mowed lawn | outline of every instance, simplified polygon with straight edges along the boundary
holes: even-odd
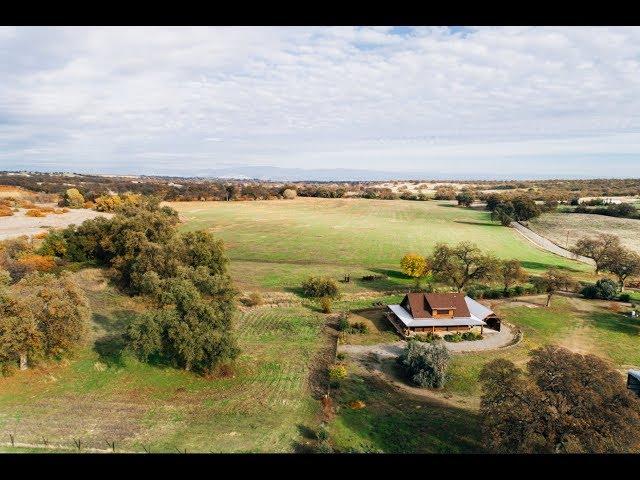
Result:
[[[491,222],[488,211],[456,207],[455,202],[435,201],[393,201],[358,199],[298,198],[290,201],[200,202],[175,202],[171,204],[186,221],[182,230],[208,229],[225,241],[232,262],[231,271],[240,286],[275,290],[296,288],[307,275],[324,274],[339,278],[350,272],[354,280],[365,274],[386,274],[389,280],[366,283],[356,281],[344,286],[346,290],[370,289],[379,290],[398,288],[411,282],[397,271],[403,254],[411,251],[427,254],[437,242],[455,243],[469,240],[502,258],[518,258],[530,271],[539,271],[554,266],[581,271],[589,268],[579,263],[537,249],[513,230]]]
[[[319,421],[320,402],[313,397],[310,386],[310,377],[314,368],[322,368],[321,352],[328,340],[322,333],[324,316],[303,308],[256,308],[238,315],[235,327],[242,352],[234,377],[206,379],[184,371],[147,365],[122,354],[122,333],[131,319],[144,305],[118,293],[102,279],[100,271],[94,269],[78,272],[78,280],[85,286],[93,312],[93,341],[72,360],[48,365],[0,379],[0,432],[3,444],[9,441],[9,434],[15,434],[15,442],[38,445],[47,442],[72,448],[74,439],[80,439],[84,448],[108,448],[106,441],[115,441],[118,451],[143,451],[144,446],[154,452],[174,452],[178,450],[191,452],[292,452],[303,439],[305,428],[315,428]]]

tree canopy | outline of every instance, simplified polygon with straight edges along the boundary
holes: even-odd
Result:
[[[6,287],[0,299],[0,362],[16,363],[19,361],[24,368],[29,361],[44,357],[53,357],[60,358],[76,348],[86,337],[90,312],[86,298],[67,272],[59,276],[49,274],[33,273],[28,275],[11,287]]]
[[[406,253],[401,260],[400,265],[403,272],[414,279],[416,283],[416,287],[420,287],[420,280],[430,274],[431,268],[429,259],[421,255],[414,253]]]
[[[58,252],[70,261],[93,261],[111,268],[115,279],[123,289],[133,294],[145,294],[155,301],[158,309],[141,316],[129,327],[128,338],[130,350],[145,361],[157,360],[174,366],[203,373],[210,373],[218,364],[232,360],[238,353],[231,326],[234,312],[236,293],[227,270],[228,259],[225,254],[223,242],[205,231],[179,233],[176,228],[178,221],[177,212],[167,207],[160,207],[157,198],[142,197],[133,202],[124,202],[117,208],[117,212],[110,220],[102,217],[86,221],[78,227],[72,226],[45,239],[43,248]]]
[[[455,287],[458,292],[462,291],[467,284],[471,281],[476,281],[480,282],[492,279],[497,275],[499,261],[493,256],[489,254],[484,254],[475,244],[468,242],[462,242],[452,247],[443,243],[439,243],[434,247],[431,264],[433,273],[443,281],[448,283]]]
[[[496,359],[485,365],[480,374],[482,389],[480,413],[484,443],[491,451],[509,453],[609,453],[637,451],[640,446],[640,437],[636,434],[640,429],[640,402],[629,393],[620,374],[610,365],[597,356],[578,354],[557,346],[546,346],[533,351],[525,372],[506,359]]]

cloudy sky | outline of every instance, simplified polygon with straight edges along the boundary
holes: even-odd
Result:
[[[0,27],[0,169],[30,169],[93,172],[197,175],[237,165],[268,165],[287,168],[366,169],[464,177],[480,173],[491,176],[640,176],[640,28],[466,28],[348,27],[82,28]]]

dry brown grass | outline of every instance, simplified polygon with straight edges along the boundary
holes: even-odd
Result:
[[[46,213],[41,210],[42,209],[37,208],[33,208],[28,210],[25,214],[26,216],[31,217],[46,217]]]
[[[19,207],[21,208],[32,209],[37,208],[37,207],[32,201],[23,199],[18,199],[16,202]]]
[[[12,216],[13,214],[12,208],[5,205],[0,205],[0,216]]]
[[[594,237],[607,233],[619,236],[624,245],[640,254],[640,243],[638,239],[640,235],[640,221],[633,219],[621,218],[590,214],[564,213],[546,213],[537,218],[533,219],[529,222],[529,228],[560,246],[564,248],[570,247],[575,244],[578,239],[585,236]]]

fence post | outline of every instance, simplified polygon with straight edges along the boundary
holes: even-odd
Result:
[[[12,433],[9,434],[12,447],[16,446],[15,445],[15,441],[14,434],[10,434]]]

